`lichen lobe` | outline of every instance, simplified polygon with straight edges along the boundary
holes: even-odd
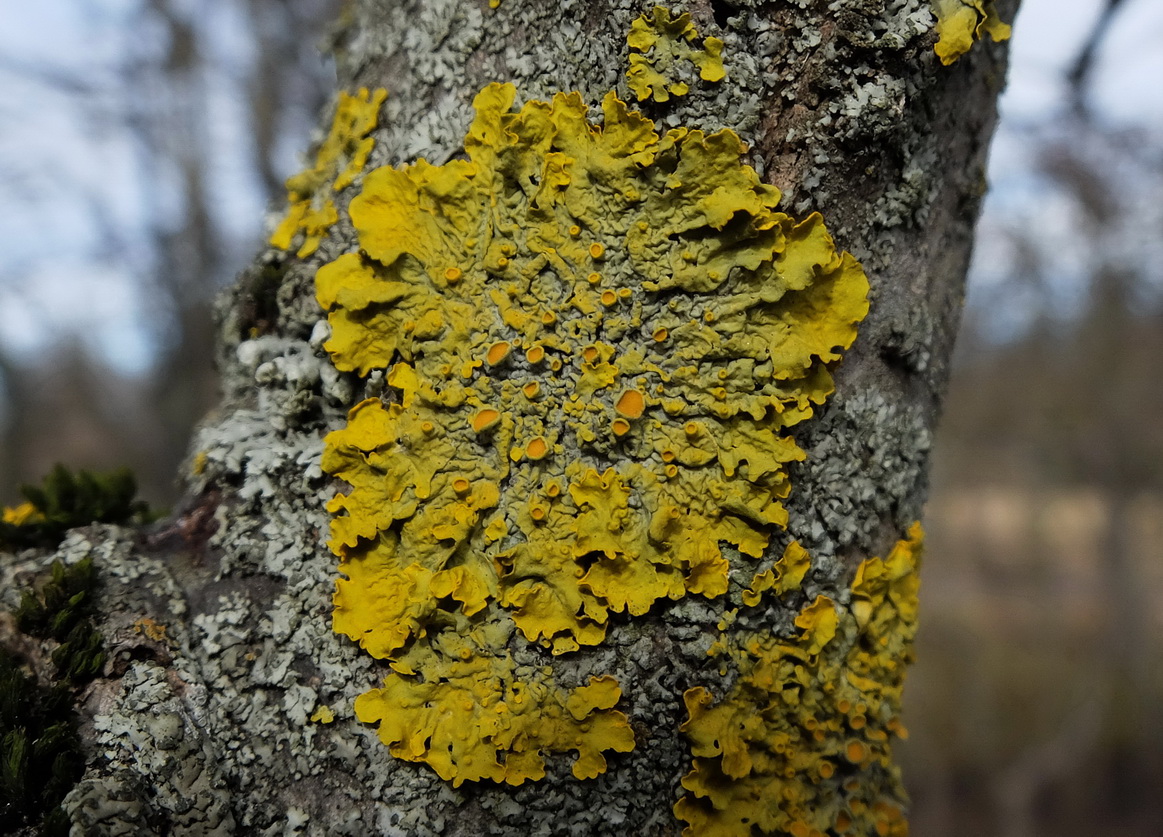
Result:
[[[975,42],[981,40],[987,33],[994,42],[1006,41],[1011,36],[1011,25],[1002,22],[995,8],[994,0],[932,0],[937,19],[936,30],[939,39],[934,48],[943,65],[950,66],[970,50]]]
[[[627,84],[640,102],[649,99],[661,103],[668,102],[672,96],[685,96],[690,90],[690,84],[681,78],[684,64],[689,63],[701,80],[714,83],[722,81],[726,75],[722,59],[723,41],[715,37],[706,37],[701,48],[696,45],[698,35],[688,12],[673,17],[668,9],[657,5],[649,15],[643,15],[633,22],[627,40],[630,50]]]
[[[269,242],[272,247],[288,251],[299,241],[296,254],[300,259],[314,254],[329,229],[339,218],[333,198],[334,194],[351,185],[363,170],[375,140],[369,135],[376,126],[380,109],[387,96],[386,90],[361,88],[354,96],[341,90],[329,132],[316,153],[313,166],[286,179],[289,209],[270,237]]]

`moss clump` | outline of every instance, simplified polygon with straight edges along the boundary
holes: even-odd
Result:
[[[11,834],[22,828],[38,828],[40,835],[66,835],[70,825],[59,804],[82,774],[84,765],[71,708],[72,695],[68,687],[60,683],[47,687],[37,684],[33,677],[24,672],[16,658],[0,649],[0,833]]]
[[[52,653],[53,678],[46,686],[38,683],[12,654],[0,648],[0,834],[35,828],[42,835],[68,835],[70,822],[58,805],[83,773],[84,766],[72,708],[74,692],[98,674],[105,660],[102,639],[90,619],[96,575],[90,558],[69,567],[54,562],[49,580],[38,591],[26,590],[15,616],[18,629],[30,636],[59,643]]]
[[[12,652],[0,647],[0,834],[68,835],[71,823],[59,804],[85,771],[72,705],[77,691],[101,672],[106,658],[101,637],[93,623],[93,594],[98,580],[91,557],[70,566],[55,561],[47,580],[24,593],[14,616],[17,629],[31,637],[56,643],[51,653],[52,674],[41,683]],[[54,548],[70,528],[95,523],[144,523],[154,518],[146,503],[136,499],[136,480],[126,468],[104,474],[72,472],[58,464],[39,486],[23,486],[24,504],[2,510],[0,517],[0,549],[33,547]]]
[[[93,523],[126,524],[148,522],[156,517],[144,501],[136,499],[136,481],[129,469],[121,468],[105,474],[97,474],[82,470],[74,473],[58,463],[39,486],[26,485],[20,490],[27,501],[19,506],[4,509],[0,525],[0,548],[56,547],[69,529]]]
[[[87,558],[69,568],[58,562],[53,563],[50,580],[42,586],[40,592],[26,591],[15,615],[18,629],[31,636],[60,643],[51,655],[57,680],[78,687],[92,679],[100,670],[105,660],[102,641],[90,618],[92,611],[92,594],[97,580],[91,557]]]

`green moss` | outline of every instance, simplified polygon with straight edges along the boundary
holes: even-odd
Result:
[[[83,773],[84,765],[72,705],[77,691],[96,676],[106,660],[101,637],[91,620],[97,577],[90,557],[70,566],[55,562],[48,579],[34,589],[25,591],[14,615],[17,629],[32,637],[58,643],[51,655],[53,674],[48,683],[38,683],[13,653],[0,648],[0,833],[12,833],[18,828],[36,828],[40,835],[68,835],[70,821],[58,805]]]
[[[18,629],[31,636],[60,643],[52,654],[56,679],[78,687],[89,681],[100,671],[105,659],[102,641],[90,618],[92,610],[92,594],[97,580],[91,557],[87,558],[70,567],[66,567],[58,561],[53,564],[49,581],[42,586],[39,593],[31,590],[25,592],[15,616]]]
[[[92,621],[96,575],[91,557],[70,566],[55,561],[48,579],[24,593],[14,616],[17,629],[29,636],[57,644],[51,653],[52,675],[45,684],[26,671],[19,657],[0,648],[0,833],[38,833],[42,835],[67,835],[71,825],[59,804],[85,770],[72,707],[76,691],[98,674],[105,662],[103,642]],[[40,486],[24,486],[25,504],[5,510],[0,525],[0,547],[56,546],[69,528],[94,522],[122,523],[148,520],[148,506],[135,498],[136,482],[126,469],[99,476],[82,471],[74,474],[58,464]]]
[[[69,529],[94,523],[127,524],[147,522],[157,517],[144,501],[136,499],[136,480],[128,469],[118,469],[105,474],[97,474],[82,470],[74,473],[58,463],[39,486],[26,485],[20,490],[28,502],[13,508],[6,508],[0,523],[0,548],[55,547]]]
[[[39,824],[39,833],[43,835],[68,834],[68,819],[58,806],[83,772],[83,760],[71,707],[72,696],[68,687],[59,683],[47,687],[37,684],[33,677],[24,672],[16,658],[7,652],[0,650],[0,832],[7,833]]]
[[[84,764],[71,707],[72,693],[66,684],[58,682],[44,687],[23,670],[18,660],[8,652],[0,650],[0,833],[13,833],[17,829],[38,826],[41,835],[68,834],[68,819],[58,806],[83,772]]]

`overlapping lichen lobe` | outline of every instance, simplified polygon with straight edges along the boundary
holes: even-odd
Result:
[[[283,250],[291,250],[297,241],[296,256],[304,259],[314,253],[329,230],[340,219],[335,197],[354,182],[362,172],[374,145],[374,140],[370,135],[376,126],[380,109],[387,95],[385,90],[362,88],[352,95],[340,90],[329,132],[316,150],[313,166],[287,178],[286,184],[289,206],[287,213],[268,239],[271,246]]]
[[[975,42],[981,40],[987,35],[995,42],[1007,40],[1011,34],[1011,27],[1003,22],[996,9],[994,0],[932,0],[937,22],[935,29],[939,37],[933,49],[943,65],[950,66],[973,48]]]
[[[688,823],[684,836],[750,837],[756,827],[761,833],[902,835],[907,833],[903,795],[891,753],[891,739],[905,736],[899,718],[904,667],[911,659],[911,642],[916,625],[917,567],[922,536],[917,524],[885,559],[870,558],[861,565],[851,585],[852,604],[846,608],[821,595],[798,612],[791,635],[733,629],[712,647],[712,654],[724,655],[738,674],[733,686],[717,701],[710,690],[697,686],[684,694],[688,716],[681,728],[691,742],[693,768],[681,782],[688,792],[675,807],[676,816]],[[773,585],[761,573],[746,607],[760,606],[764,589]],[[782,562],[784,571],[798,572],[799,550],[789,547]]]

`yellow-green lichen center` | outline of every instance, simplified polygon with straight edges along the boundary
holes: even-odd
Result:
[[[601,750],[627,750],[633,741],[609,684],[598,701],[556,688],[551,672],[517,673],[513,644],[536,643],[559,655],[602,642],[614,613],[640,617],[664,599],[725,594],[729,569],[720,542],[758,558],[786,518],[787,464],[804,456],[786,433],[832,392],[828,366],[850,345],[867,310],[867,279],[850,255],[837,253],[818,214],[798,222],[775,209],[780,195],[740,161],[743,145],[734,133],[676,129],[663,133],[610,94],[599,126],[590,123],[580,94],[565,94],[512,111],[515,90],[491,84],[475,100],[477,115],[464,141],[468,160],[375,169],[349,208],[361,248],[320,268],[316,290],[333,332],[326,346],[338,368],[366,374],[382,369],[396,398],[367,400],[353,408],[347,427],[328,436],[323,467],[352,486],[334,499],[331,547],[341,559],[334,625],[396,671],[356,706],[361,719],[379,721],[381,738],[401,757],[429,762],[444,778],[517,782],[542,775],[541,751],[578,750],[575,776],[604,770]],[[468,744],[443,750],[435,744],[453,725],[482,731]]]

